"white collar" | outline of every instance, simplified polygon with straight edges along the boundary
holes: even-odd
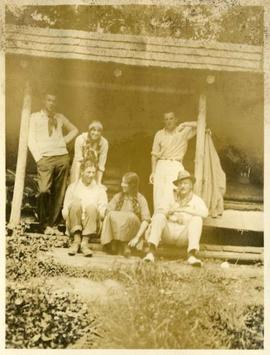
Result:
[[[93,178],[93,181],[87,186],[82,182],[81,177],[78,182],[82,187],[87,188],[93,188],[97,186],[97,184],[95,180]]]
[[[165,133],[170,135],[174,134],[178,132],[177,129],[177,127],[175,127],[175,129],[171,131],[169,131],[164,127],[163,129]]]
[[[40,111],[43,116],[47,118],[49,118],[49,117],[46,110],[45,109],[41,109],[41,111]],[[56,117],[57,113],[55,111],[54,116],[55,117]]]

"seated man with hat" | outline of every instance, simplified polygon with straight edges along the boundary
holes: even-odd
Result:
[[[149,251],[143,260],[153,262],[155,259],[155,252],[161,240],[163,243],[179,246],[188,245],[188,264],[195,266],[201,266],[202,264],[201,260],[196,257],[197,252],[199,249],[199,244],[202,231],[203,219],[207,217],[208,213],[208,209],[204,202],[200,197],[193,193],[193,185],[195,182],[195,178],[188,172],[184,170],[179,172],[178,177],[173,183],[176,187],[174,190],[174,201],[167,210],[158,209],[152,218],[151,228],[147,238],[149,245]]]

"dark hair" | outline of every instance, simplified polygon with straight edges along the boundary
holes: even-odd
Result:
[[[133,211],[138,217],[141,221],[141,210],[138,199],[139,180],[139,176],[134,172],[129,172],[125,174],[124,173],[123,178],[128,181],[127,182],[130,188],[132,197],[132,205]],[[119,196],[119,198],[116,204],[116,211],[120,211],[122,207],[124,202],[125,195],[122,191]]]
[[[138,175],[134,172],[128,172],[124,174],[122,178],[126,180],[130,188],[132,194],[137,194],[139,189],[139,184],[140,180]]]
[[[91,160],[86,160],[82,162],[80,166],[80,173],[81,173],[86,170],[86,169],[90,167],[95,167],[93,168],[97,169],[97,166],[95,162]]]

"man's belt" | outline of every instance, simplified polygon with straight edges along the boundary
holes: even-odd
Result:
[[[180,163],[182,163],[182,160],[172,159],[160,159],[158,160],[165,161],[176,161]]]

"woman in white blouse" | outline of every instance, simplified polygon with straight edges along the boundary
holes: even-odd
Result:
[[[89,160],[95,162],[97,166],[96,182],[101,185],[107,159],[108,149],[109,145],[107,139],[102,136],[103,126],[101,122],[95,120],[90,123],[88,128],[88,132],[84,132],[76,138],[75,145],[74,157],[71,169],[70,180],[71,184],[79,179],[81,162]]]

